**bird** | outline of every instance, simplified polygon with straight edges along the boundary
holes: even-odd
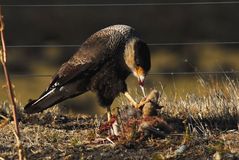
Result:
[[[64,63],[53,77],[52,80],[46,90],[35,100],[29,100],[28,104],[25,105],[24,112],[28,114],[32,114],[40,112],[65,100],[71,98],[84,94],[86,92],[91,91],[97,94],[99,104],[107,109],[107,116],[109,120],[111,115],[110,107],[116,97],[122,92],[129,100],[133,106],[137,106],[137,102],[132,97],[127,90],[127,85],[125,81],[128,76],[132,73],[137,79],[139,84],[144,94],[144,80],[150,69],[151,65],[149,48],[146,42],[142,40],[138,32],[131,26],[120,24],[112,25],[102,29],[93,34],[81,44],[78,50],[68,61]]]

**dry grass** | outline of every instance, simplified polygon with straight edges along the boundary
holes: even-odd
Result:
[[[226,79],[220,81],[212,80],[208,82],[199,77],[198,81],[202,88],[198,91],[199,95],[193,94],[188,94],[183,98],[178,97],[170,98],[165,95],[161,97],[161,105],[165,106],[162,110],[165,114],[171,117],[187,120],[186,121],[191,127],[196,125],[202,131],[213,129],[233,129],[237,128],[239,121],[239,105],[238,107],[239,101],[239,82],[235,80],[231,80],[230,78],[226,76]]]
[[[55,107],[39,114],[31,115],[25,115],[20,109],[21,119],[20,128],[22,132],[22,140],[26,150],[27,159],[124,159],[209,159],[207,158],[235,159],[239,158],[239,145],[238,118],[239,84],[237,80],[232,80],[228,77],[221,81],[217,80],[205,81],[200,75],[197,82],[200,86],[197,93],[189,93],[184,97],[177,95],[177,85],[173,88],[174,96],[170,96],[166,95],[162,86],[157,86],[157,89],[161,91],[161,96],[158,101],[159,105],[164,107],[158,111],[158,116],[162,118],[172,127],[172,131],[164,136],[164,138],[160,137],[150,136],[147,139],[129,138],[112,139],[114,144],[104,137],[96,134],[96,120],[94,116],[63,114]],[[12,123],[0,127],[0,157],[7,159],[17,158],[17,156],[13,140],[14,136],[11,131]],[[117,100],[118,106],[122,106],[128,103],[126,99],[122,97]],[[2,108],[8,108],[8,103],[1,103]],[[1,114],[7,116],[7,113],[1,112]],[[135,93],[139,95],[140,95],[136,90]],[[133,132],[131,129],[127,132]]]

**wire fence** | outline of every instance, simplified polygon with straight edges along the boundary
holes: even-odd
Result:
[[[143,6],[184,6],[203,5],[234,5],[239,4],[239,1],[207,1],[203,2],[173,2],[155,3],[97,3],[91,4],[87,3],[81,4],[2,4],[3,7],[118,7]]]
[[[176,2],[154,3],[98,3],[90,4],[86,3],[82,4],[3,4],[0,6],[5,7],[128,7],[147,6],[198,6],[209,5],[213,6],[218,5],[238,5],[239,1],[207,1],[203,2]],[[239,41],[214,41],[212,42],[181,42],[159,43],[148,43],[149,46],[187,46],[208,45],[238,45]],[[239,74],[239,71],[232,70],[230,71],[209,71],[187,72],[151,72],[148,74],[152,76],[165,75],[210,75],[223,74],[227,75],[228,74],[232,75],[232,74],[236,75]],[[80,47],[80,45],[76,44],[68,44],[50,45],[46,45],[41,44],[37,45],[8,45],[7,48],[73,48]],[[12,74],[12,77],[17,78],[48,78],[52,77],[53,74]]]
[[[203,45],[238,45],[239,43],[239,41],[220,41],[216,42],[181,42],[163,43],[148,43],[149,46],[186,46]],[[74,48],[79,47],[82,45],[72,44],[68,44],[50,45],[43,45],[39,44],[41,45],[9,45],[5,47],[10,48]]]
[[[171,76],[176,75],[214,75],[219,74],[230,75],[234,75],[232,74],[236,75],[239,74],[239,71],[235,71],[231,70],[233,71],[205,71],[189,72],[151,72],[147,75],[153,76],[168,75],[173,75]],[[12,74],[12,77],[15,78],[52,78],[54,74]]]
[[[201,75],[224,74],[228,74],[232,75],[232,74],[236,75],[239,74],[239,71],[232,70],[230,71],[206,71],[188,72],[152,72],[148,74],[152,76],[166,75]],[[239,44],[239,42],[236,41],[232,42],[233,41],[229,42],[223,41],[225,42],[195,42],[171,43],[150,43],[147,45],[152,46],[174,46],[193,45],[230,45]],[[80,45],[9,45],[8,48],[63,48],[80,47]],[[32,77],[41,78],[48,78],[52,77],[53,74],[13,74],[12,77],[17,78],[34,78]]]

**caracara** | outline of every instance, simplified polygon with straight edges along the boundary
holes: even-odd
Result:
[[[150,61],[150,52],[147,45],[140,37],[133,27],[125,25],[114,25],[103,29],[93,34],[82,44],[77,52],[65,63],[61,67],[54,77],[48,88],[41,95],[38,99],[30,101],[25,107],[24,111],[30,114],[40,112],[56,104],[65,100],[82,94],[88,91],[96,92],[100,105],[106,107],[108,112],[110,111],[110,107],[113,101],[120,93],[124,93],[129,100],[136,106],[137,104],[129,94],[127,91],[127,87],[125,81],[128,76],[132,73],[138,80],[140,86],[143,90],[144,79],[150,69],[151,64]]]

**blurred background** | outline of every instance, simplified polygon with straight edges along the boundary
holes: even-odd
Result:
[[[239,67],[239,34],[238,30],[239,26],[239,1],[235,1],[219,0],[215,1],[189,0],[160,0],[156,1],[142,0],[116,0],[112,1],[106,0],[102,1],[92,0],[43,0],[39,1],[35,0],[0,0],[4,17],[5,27],[5,36],[7,48],[8,60],[8,66],[16,93],[17,99],[23,106],[31,98],[37,98],[47,86],[51,80],[51,76],[56,72],[63,62],[67,61],[77,50],[78,46],[92,34],[102,28],[115,24],[126,24],[135,28],[149,45],[151,52],[152,68],[146,82],[147,91],[153,88],[164,89],[165,94],[183,97],[189,93],[193,93],[197,94],[200,87],[200,78],[217,80],[225,77],[225,75],[233,79],[237,80]],[[61,106],[74,106],[78,108],[85,108],[81,106],[95,105],[94,101],[91,101],[92,94],[89,93],[79,98],[62,103]],[[0,72],[0,102],[6,101],[7,97],[5,92],[3,72],[1,67]],[[132,76],[127,79],[130,91],[134,96],[139,89],[135,80]],[[31,76],[33,75],[48,75],[46,76]],[[105,4],[118,4],[116,5],[103,5]]]

